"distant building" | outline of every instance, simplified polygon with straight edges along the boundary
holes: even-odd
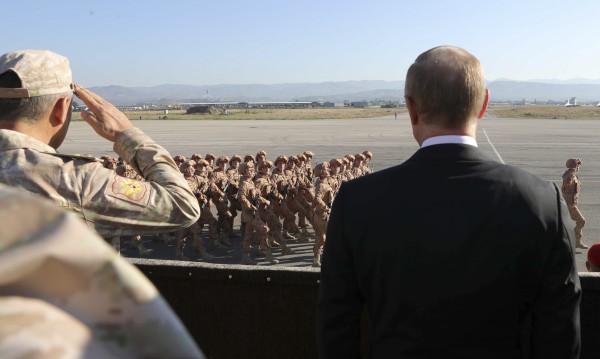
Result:
[[[352,107],[362,108],[366,108],[369,107],[369,103],[366,101],[353,101],[355,102],[351,102],[350,105]]]

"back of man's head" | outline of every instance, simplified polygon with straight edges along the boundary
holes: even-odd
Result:
[[[589,272],[600,272],[600,243],[594,243],[588,250],[586,266]]]
[[[486,88],[482,66],[476,57],[463,49],[449,46],[441,46],[429,50],[419,55],[408,71],[405,84],[405,96],[409,97],[416,106],[417,110],[425,123],[447,129],[461,128],[468,121],[476,119],[484,104],[486,93]]]
[[[22,50],[8,53],[0,56],[0,121],[35,121],[48,112],[58,98],[72,93],[74,88],[68,59],[53,52],[41,50]]]

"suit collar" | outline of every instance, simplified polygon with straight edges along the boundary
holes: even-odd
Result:
[[[406,162],[419,161],[453,160],[474,161],[493,161],[493,159],[486,155],[478,148],[470,145],[460,144],[437,144],[421,148],[410,157]]]

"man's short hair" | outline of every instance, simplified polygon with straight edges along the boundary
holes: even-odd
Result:
[[[45,115],[54,104],[58,98],[67,94],[52,94],[40,96],[24,98],[0,98],[0,121],[5,121],[14,122],[18,120],[29,121],[34,121]],[[21,88],[22,86],[20,78],[13,71],[8,71],[0,75],[0,88]]]
[[[405,83],[405,95],[415,103],[418,113],[423,116],[423,121],[427,124],[434,124],[446,129],[452,129],[459,128],[465,125],[466,121],[476,117],[483,106],[486,92],[486,88],[482,65],[477,58],[464,49],[447,46],[441,46],[429,50],[419,55],[408,71]]]

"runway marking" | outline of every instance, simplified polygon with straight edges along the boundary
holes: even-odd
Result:
[[[498,151],[497,151],[495,147],[489,138],[484,128],[482,128],[482,130],[488,142],[491,146],[494,151],[502,164],[506,164],[505,163]]]

